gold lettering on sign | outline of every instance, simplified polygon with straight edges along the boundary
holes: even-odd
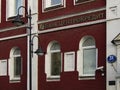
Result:
[[[42,23],[38,25],[39,27],[38,26],[39,30],[41,30],[53,28],[60,27],[68,25],[76,24],[86,22],[97,20],[102,19],[105,17],[105,13],[101,12],[102,13],[92,14],[82,16],[78,16],[65,19],[60,20],[56,21],[58,20],[49,22]]]

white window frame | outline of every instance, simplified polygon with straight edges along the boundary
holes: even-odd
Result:
[[[22,59],[21,55],[13,55],[13,53],[17,47],[16,47],[12,49],[10,53],[9,64],[9,70],[10,82],[20,82],[21,77],[20,76],[22,75],[15,77],[14,74],[14,58],[17,57],[21,57],[21,75],[22,73]]]
[[[16,0],[6,0],[7,4],[6,2],[6,21],[7,21],[11,18],[16,16],[18,13],[17,14],[16,10],[15,6],[16,8],[15,1]],[[22,4],[21,2],[22,5],[19,6],[25,6],[25,0],[22,0]],[[19,11],[22,12],[23,17],[25,13],[24,11],[26,10],[22,9]],[[11,6],[12,6],[12,7],[11,8]]]
[[[85,49],[96,49],[96,68],[97,68],[97,50],[95,46],[91,46],[89,47],[85,47],[84,49],[84,47],[80,50],[82,50],[81,52],[82,58],[80,61],[82,63],[83,63],[83,59],[84,61],[83,56],[83,51]],[[83,68],[84,68],[83,64],[81,65],[82,67],[82,71],[81,69],[82,72],[80,72],[80,76],[95,76],[95,74],[83,74]],[[95,70],[96,70],[96,69],[95,69]]]
[[[7,59],[2,59],[4,60],[0,60],[0,76],[7,76],[7,67],[8,69],[7,64]]]
[[[64,70],[65,72],[74,71],[75,69],[75,52],[67,52],[65,53],[64,54]],[[72,58],[68,60],[69,56],[72,56]]]
[[[96,49],[96,67],[97,69],[98,65],[98,48],[97,50],[96,46],[90,46],[82,47],[83,42],[87,39],[84,38],[88,38],[91,36],[85,36],[87,37],[83,37],[83,38],[80,42],[79,46],[79,50],[77,52],[77,69],[79,73],[79,78],[82,79],[94,79],[95,75],[96,74],[84,74],[83,71],[83,59],[84,61],[83,56],[83,50],[86,49]],[[96,70],[95,68],[95,72]]]
[[[43,9],[42,10],[43,12],[55,10],[61,8],[65,7],[65,1],[67,0],[61,0],[62,3],[57,4],[53,5],[51,5],[49,0],[47,1],[48,0],[43,0],[42,1],[42,7]],[[46,1],[48,4],[46,5]],[[48,5],[48,7],[46,6]]]
[[[47,81],[54,81],[55,79],[55,81],[60,79],[60,75],[54,76],[55,75],[51,75],[51,53],[60,52],[62,51],[60,50],[54,50],[50,51],[50,49],[53,43],[57,41],[52,41],[54,42],[50,42],[50,44],[48,46],[47,50],[47,54],[45,56],[45,72],[47,76]],[[62,52],[61,54],[61,72],[62,70]]]

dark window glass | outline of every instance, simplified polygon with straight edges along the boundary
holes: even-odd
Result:
[[[55,52],[57,53],[51,53],[51,75],[60,75],[61,69],[61,53],[59,52]]]
[[[14,75],[15,77],[19,77],[21,73],[21,57],[14,57]]]

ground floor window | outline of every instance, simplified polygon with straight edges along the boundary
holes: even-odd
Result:
[[[50,80],[55,79],[61,78],[60,77],[61,70],[62,66],[61,68],[62,64],[61,66],[62,62],[61,54],[60,45],[57,41],[53,41],[51,42],[50,42],[47,49],[47,53],[45,57],[45,71],[47,75],[47,79],[52,79]]]
[[[22,67],[21,68],[22,65],[22,61],[21,52],[19,48],[17,47],[13,48],[12,48],[10,53],[9,66],[9,71],[10,81],[14,82],[19,81],[20,81],[20,78],[22,70],[21,71]]]
[[[96,46],[95,39],[91,36],[86,36],[81,39],[79,49],[77,55],[78,56],[77,61],[77,70],[79,71],[79,75],[80,77],[84,77],[95,76],[95,72],[97,67],[97,56],[98,52]]]

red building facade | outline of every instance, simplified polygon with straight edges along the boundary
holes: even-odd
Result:
[[[78,2],[74,0],[63,0],[62,4],[54,6],[43,7],[46,2],[41,0],[40,2],[39,0],[39,14],[38,27],[41,43],[42,46],[46,53],[45,56],[39,57],[39,65],[38,76],[39,78],[38,83],[39,89],[48,90],[77,90],[82,89],[86,90],[90,89],[97,90],[95,89],[101,90],[105,90],[106,88],[106,80],[105,69],[106,65],[105,61],[106,51],[106,38],[105,40],[106,34],[106,25],[105,20],[106,16],[105,11],[105,1],[103,0],[77,0],[80,2]],[[87,56],[84,57],[83,52],[81,56],[81,53],[83,48],[81,48],[82,44],[81,44],[83,39],[87,37],[91,37],[94,38],[95,42],[95,47],[97,50],[97,55],[96,59],[97,65],[96,64],[97,68],[94,75],[83,75],[86,71],[87,74],[86,68],[84,73],[84,68],[86,65],[84,61],[81,64],[81,58],[83,61],[85,57]],[[52,67],[54,61],[51,60],[58,60],[56,59],[61,60],[61,69],[59,74],[53,74],[52,71],[54,72],[54,67]],[[61,55],[59,59],[59,55],[56,55],[57,58],[52,58],[53,56],[54,50],[52,53],[52,44],[54,47],[54,42],[58,44],[59,48],[60,55]],[[99,67],[100,67],[102,66],[104,70],[103,71],[98,68]],[[88,69],[90,64],[91,63],[88,63]],[[84,54],[86,53],[83,50]],[[86,60],[90,60],[92,59],[88,59]],[[89,55],[88,58],[90,58]],[[83,64],[85,65],[80,65]]]
[[[49,0],[55,2],[52,4],[47,3],[48,0],[38,0],[38,19],[37,23],[38,31],[37,33],[39,36],[41,48],[45,51],[45,55],[38,57],[38,90],[77,90],[82,89],[86,90],[90,89],[95,90],[106,90],[106,64],[105,60],[106,56],[106,23],[105,21],[106,17],[105,0],[59,0],[56,2],[53,0]],[[0,70],[0,90],[28,90],[27,87],[28,83],[27,79],[28,73],[27,69],[28,49],[28,43],[26,27],[24,26],[17,27],[12,24],[12,18],[7,18],[6,7],[7,7],[6,0],[2,0],[1,3],[2,8],[1,11],[0,35],[0,61],[1,68],[5,68],[5,72]],[[19,64],[17,64],[17,58],[16,61],[11,61],[16,57],[20,59],[21,63],[18,61]],[[27,9],[27,0],[24,1],[24,5]],[[15,65],[13,68],[11,63],[18,65],[21,69]],[[25,17],[21,18],[26,21]],[[14,68],[18,68],[18,72]]]
[[[27,90],[27,39],[26,28],[24,27],[16,27],[13,23],[12,25],[12,20],[14,20],[10,17],[12,16],[8,16],[8,9],[9,7],[7,6],[9,1],[5,0],[1,0],[1,14],[0,33],[0,63],[1,61],[0,68],[0,89],[3,90]],[[14,68],[18,67],[13,65],[15,64],[21,67],[20,64],[17,64],[19,61],[16,60],[20,60],[21,63],[22,61],[22,70],[19,69],[18,71],[12,68]],[[24,6],[27,7],[27,0],[24,0]],[[12,61],[14,57],[16,61]],[[13,72],[15,72],[14,74],[13,76]],[[24,20],[26,19],[24,18],[23,18]],[[12,3],[11,6],[12,8]]]

